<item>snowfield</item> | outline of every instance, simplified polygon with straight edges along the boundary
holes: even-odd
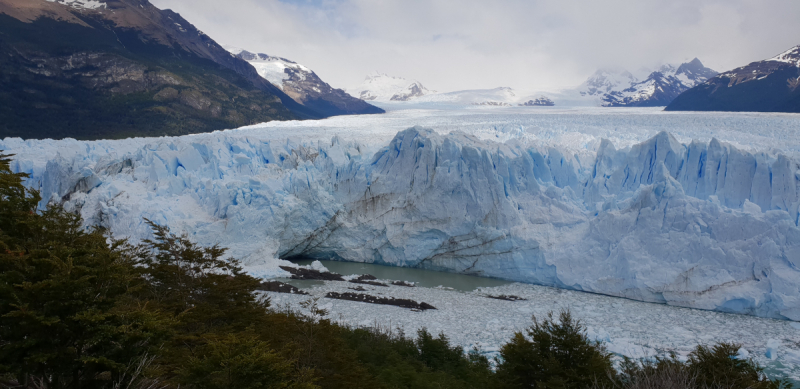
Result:
[[[474,274],[678,306],[800,321],[800,187],[800,116],[788,114],[667,113],[654,109],[565,109],[519,107],[451,111],[409,110],[380,115],[337,117],[320,121],[274,122],[228,131],[179,137],[90,142],[4,139],[0,149],[16,154],[12,169],[32,174],[28,184],[42,191],[43,204],[53,200],[81,213],[88,224],[106,225],[117,237],[149,238],[143,217],[167,225],[203,244],[219,243],[244,260],[252,274],[269,277],[287,275],[277,267],[287,257],[330,258]]]

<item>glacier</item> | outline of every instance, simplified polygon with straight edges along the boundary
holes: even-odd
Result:
[[[671,305],[800,321],[800,165],[797,115],[688,114],[643,110],[530,110],[510,108],[459,111],[415,110],[392,112],[376,119],[360,116],[313,121],[269,123],[234,130],[178,137],[100,141],[3,139],[0,148],[15,155],[12,169],[32,175],[26,184],[42,191],[42,205],[53,201],[81,214],[88,225],[103,225],[118,237],[141,239],[151,236],[143,218],[165,224],[203,244],[221,244],[242,260],[255,275],[282,276],[281,258],[323,258],[414,267],[487,276]]]

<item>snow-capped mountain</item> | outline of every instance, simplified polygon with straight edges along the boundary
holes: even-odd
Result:
[[[578,89],[581,96],[591,96],[599,99],[600,105],[609,107],[630,106],[665,106],[681,93],[707,80],[718,73],[704,66],[699,59],[696,58],[689,62],[676,65],[667,64],[654,71],[650,72],[643,80],[638,79],[635,75],[623,69],[601,69],[587,79]]]
[[[600,69],[587,79],[578,89],[579,93],[583,96],[601,96],[614,91],[620,91],[639,81],[635,76],[626,70],[622,69]]]
[[[751,63],[720,74],[678,96],[666,109],[671,110],[731,111],[794,112],[800,112],[800,52],[800,46],[795,46],[771,58]]]
[[[367,76],[362,84],[353,88],[347,89],[350,94],[366,101],[408,101],[422,96],[436,93],[436,91],[429,90],[418,81],[410,80],[400,77],[396,77],[381,73],[373,72]]]
[[[718,73],[706,67],[696,58],[691,61],[677,66],[671,65],[665,65],[653,72],[643,81],[633,83],[627,88],[620,91],[614,90],[602,96],[603,106],[665,106],[683,92],[715,76]]]
[[[322,80],[310,69],[303,65],[285,58],[259,53],[254,53],[238,48],[228,46],[224,47],[238,58],[245,60],[255,68],[259,75],[280,89],[297,102],[327,115],[384,113],[383,110],[351,96],[343,90],[334,88]]]

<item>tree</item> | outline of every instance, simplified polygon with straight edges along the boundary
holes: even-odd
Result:
[[[185,236],[179,236],[171,232],[169,228],[146,220],[153,231],[154,239],[144,241],[137,249],[138,262],[148,282],[148,287],[143,297],[154,301],[162,308],[177,315],[188,325],[192,322],[198,325],[197,330],[218,326],[246,322],[259,316],[269,305],[269,300],[258,300],[253,292],[260,284],[259,280],[244,273],[238,261],[231,258],[224,258],[226,249],[218,246],[202,247],[191,241]]]
[[[8,154],[0,157],[0,341],[0,370],[19,384],[59,388],[76,387],[89,388],[106,386],[119,376],[129,362],[145,352],[156,335],[151,316],[140,312],[121,313],[116,309],[122,298],[140,283],[131,258],[125,255],[124,242],[108,244],[102,230],[83,231],[80,216],[66,212],[58,205],[51,205],[41,212],[37,212],[39,194],[22,186],[23,175],[10,172]]]
[[[204,389],[224,389],[228,388],[251,389],[267,388],[308,389],[317,388],[310,371],[305,371],[300,374],[295,374],[292,361],[286,360],[269,347],[267,343],[261,341],[252,333],[227,334],[216,336],[210,336],[205,344],[197,349],[194,355],[190,357],[185,365],[179,372],[178,381],[189,387]]]
[[[752,388],[757,389],[775,389],[791,386],[783,379],[772,381],[763,374],[763,369],[758,364],[751,360],[738,357],[738,352],[740,345],[722,342],[710,347],[699,345],[690,355],[687,364],[688,371],[697,378],[698,387]]]
[[[587,388],[596,382],[611,383],[614,372],[611,361],[611,354],[606,351],[600,342],[591,342],[585,334],[585,328],[579,320],[574,320],[569,311],[562,311],[556,320],[551,312],[541,321],[533,317],[534,324],[526,331],[528,337],[519,332],[515,333],[511,341],[503,346],[500,351],[501,358],[498,362],[498,373],[506,384],[512,387],[539,388]]]

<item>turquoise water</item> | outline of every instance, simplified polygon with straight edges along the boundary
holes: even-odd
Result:
[[[481,287],[495,287],[512,283],[504,280],[420,269],[363,263],[323,260],[319,261],[332,272],[344,275],[361,274],[370,274],[381,280],[393,280],[413,282],[420,287],[436,287],[440,286],[460,291],[471,291]],[[299,288],[306,288],[322,284],[322,281],[289,280],[289,283]],[[314,260],[292,260],[292,262],[301,265],[310,265]]]

